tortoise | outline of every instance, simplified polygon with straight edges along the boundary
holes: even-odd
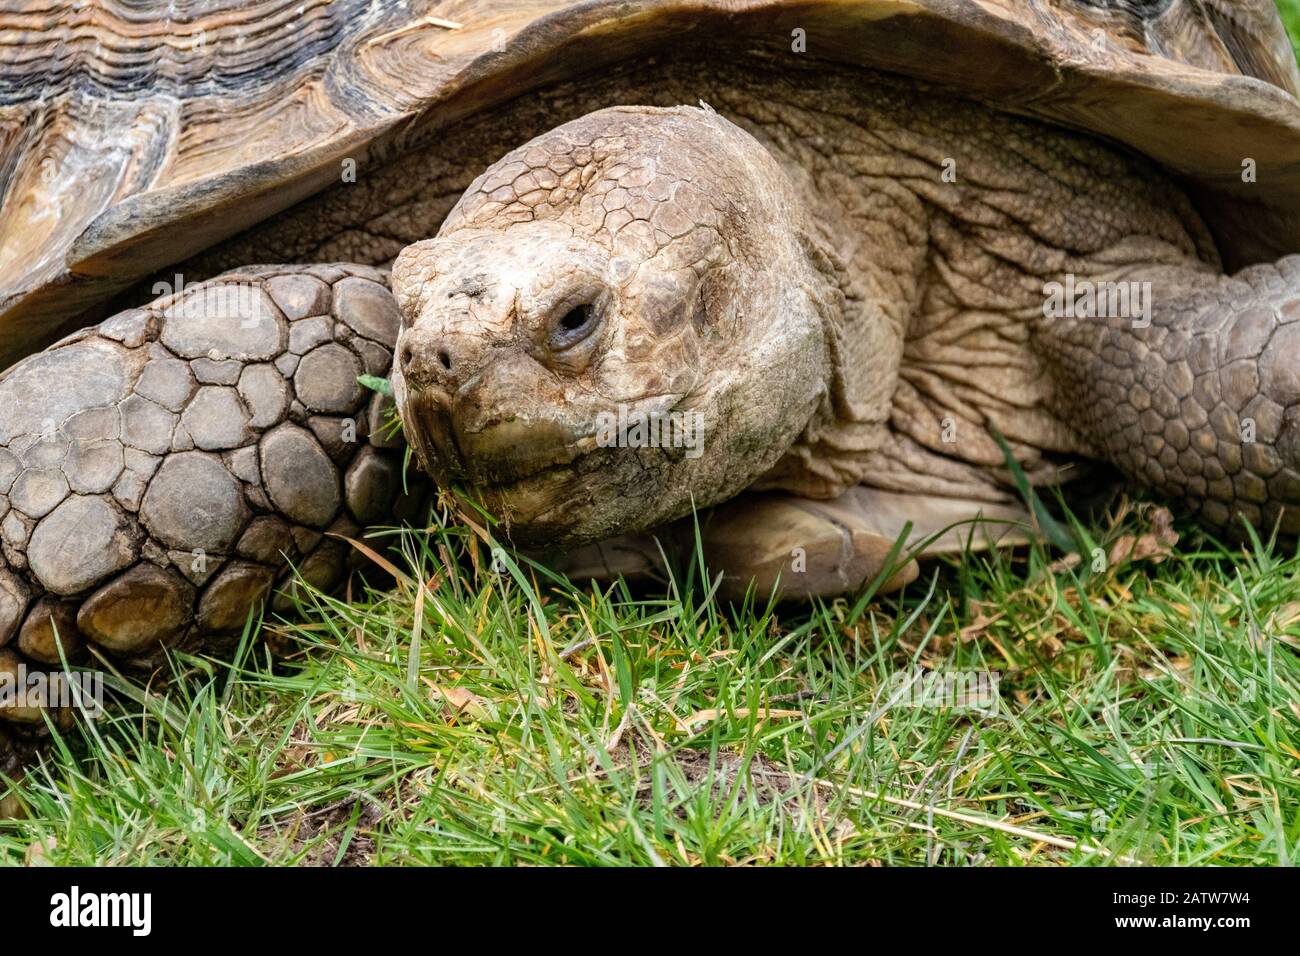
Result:
[[[1300,529],[1300,257],[1300,74],[1273,5],[1265,0],[806,0],[360,3],[189,4],[177,19],[86,7],[0,14],[4,199],[0,214],[0,349],[13,365],[0,381],[0,671],[98,655],[123,666],[150,667],[171,647],[220,646],[264,603],[289,607],[292,563],[316,587],[335,587],[348,567],[346,536],[419,516],[428,489],[402,480],[404,440],[384,424],[394,402],[416,460],[439,488],[467,487],[503,520],[499,534],[522,547],[567,550],[574,573],[639,572],[651,561],[645,536],[699,511],[705,556],[735,594],[755,584],[793,598],[851,592],[876,573],[898,588],[917,572],[888,562],[903,531],[956,547],[960,522],[989,521],[985,544],[1014,539],[1024,515],[1007,455],[1035,486],[1077,480],[1099,461],[1177,501],[1212,528]],[[0,729],[0,753],[40,725],[40,711],[10,711]],[[391,374],[393,402],[360,382]]]

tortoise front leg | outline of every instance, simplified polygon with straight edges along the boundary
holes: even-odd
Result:
[[[238,638],[250,614],[270,599],[277,609],[290,607],[294,565],[311,584],[330,590],[345,573],[352,549],[336,535],[355,536],[367,525],[392,523],[400,490],[403,440],[385,424],[385,398],[360,384],[359,375],[387,376],[399,318],[383,274],[363,266],[289,266],[246,269],[181,291],[88,328],[11,368],[0,385],[0,672],[44,670],[88,658],[90,648],[124,666],[152,666],[167,647],[205,647]],[[42,725],[39,711],[0,708],[0,750],[15,732]]]
[[[1207,524],[1240,536],[1244,519],[1266,536],[1277,526],[1286,535],[1300,535],[1300,256],[1288,256],[1275,263],[1251,266],[1228,278],[1198,266],[1135,270],[1117,279],[1116,290],[1129,292],[1127,314],[1041,320],[1036,337],[1054,365],[1061,387],[1063,418],[1076,423],[1101,457],[1107,457],[1129,476],[1187,504]],[[1107,313],[1112,301],[1125,302],[1107,291]],[[1145,303],[1145,310],[1133,309],[1133,302]]]
[[[893,593],[916,578],[920,570],[914,556],[972,551],[1029,541],[1034,520],[1021,505],[911,493],[903,494],[858,485],[833,500],[817,500],[779,492],[748,492],[698,515],[698,529],[707,575],[723,575],[718,592],[724,599],[741,600],[752,586],[761,600],[775,592],[779,600],[806,600],[816,597],[827,598],[856,593],[888,567],[893,568],[876,593]],[[662,546],[683,559],[695,550],[696,521],[687,517],[655,533],[623,536],[569,552],[553,566],[576,580],[666,580]],[[890,555],[901,537],[904,543],[890,562]]]
[[[895,542],[870,528],[852,492],[834,501],[816,501],[782,493],[747,493],[698,515],[699,544],[709,580],[721,574],[718,593],[723,599],[740,600],[752,586],[761,601],[775,592],[780,600],[804,600],[814,597],[831,597],[854,592],[881,572]],[[654,533],[626,535],[579,548],[556,559],[551,566],[578,582],[609,582],[621,577],[633,582],[666,581],[669,573],[662,558],[674,553],[683,566],[696,549],[696,522],[687,517]],[[896,590],[917,576],[917,564],[900,555],[897,569],[881,587],[882,593]]]
[[[834,500],[818,501],[783,493],[748,493],[713,509],[701,525],[702,556],[710,573],[722,573],[721,596],[739,600],[752,585],[760,601],[775,591],[781,600],[804,600],[816,597],[832,597],[857,591],[883,571],[897,538],[882,535],[858,500],[856,488]],[[920,569],[902,550],[896,557],[897,565],[879,588],[880,594],[895,591],[916,578]]]
[[[1023,506],[921,494],[903,494],[858,485],[833,500],[816,500],[783,493],[747,493],[714,509],[701,528],[704,557],[711,572],[724,572],[721,594],[734,598],[743,595],[752,582],[761,597],[775,589],[783,601],[854,594],[888,568],[892,569],[876,593],[891,593],[915,579],[920,571],[914,556],[971,551],[1024,542],[1029,538],[1033,520]],[[904,541],[891,563],[889,557],[899,539]]]

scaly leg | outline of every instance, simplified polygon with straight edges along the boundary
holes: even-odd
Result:
[[[1241,535],[1243,519],[1267,536],[1276,525],[1286,535],[1300,534],[1300,256],[1288,256],[1273,264],[1250,266],[1230,278],[1194,268],[1167,268],[1125,276],[1120,281],[1150,282],[1149,314],[1097,318],[1043,319],[1035,335],[1065,386],[1062,413],[1094,443],[1099,456],[1108,458],[1130,477],[1184,502],[1209,525]]]
[[[205,647],[237,640],[250,612],[268,601],[283,610],[292,598],[278,591],[294,582],[292,563],[310,583],[329,590],[346,572],[351,550],[337,535],[354,537],[368,524],[394,524],[401,484],[401,437],[385,432],[381,397],[361,387],[358,376],[388,374],[399,317],[383,274],[363,266],[287,266],[245,269],[112,317],[16,364],[0,384],[0,675],[57,669],[63,656],[77,663],[101,653],[121,666],[150,667],[168,647]],[[0,707],[0,772],[16,738],[44,731],[39,708]]]

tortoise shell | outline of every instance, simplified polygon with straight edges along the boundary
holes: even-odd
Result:
[[[0,367],[101,315],[106,301],[132,283],[277,214],[337,181],[341,161],[383,162],[407,152],[451,123],[555,82],[699,40],[715,57],[764,48],[904,74],[1009,111],[1088,131],[1148,155],[1184,180],[1232,267],[1300,249],[1300,74],[1272,0],[587,0],[436,0],[432,2],[176,0],[138,4],[0,3]]]

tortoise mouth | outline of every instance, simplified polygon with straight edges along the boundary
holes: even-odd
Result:
[[[423,466],[441,488],[459,487],[502,523],[507,537],[519,546],[567,545],[598,540],[642,526],[650,513],[664,511],[663,495],[676,475],[702,453],[701,443],[680,446],[621,431],[619,408],[627,419],[680,414],[684,395],[659,393],[601,409],[585,408],[567,421],[547,407],[534,414],[482,410],[477,401],[436,389],[406,390],[404,414],[410,441]]]
[[[500,520],[503,536],[516,547],[548,548],[589,542],[609,536],[604,530],[592,531],[592,519],[608,510],[599,493],[589,482],[592,473],[602,473],[598,454],[589,452],[580,454],[573,462],[547,465],[513,478],[468,483],[466,488],[489,513]]]
[[[530,422],[515,416],[494,416],[471,426],[466,425],[446,395],[436,390],[420,390],[409,397],[410,419],[415,426],[417,451],[426,467],[442,486],[458,481],[489,492],[505,492],[523,483],[572,468],[588,451],[567,426],[555,421]]]

